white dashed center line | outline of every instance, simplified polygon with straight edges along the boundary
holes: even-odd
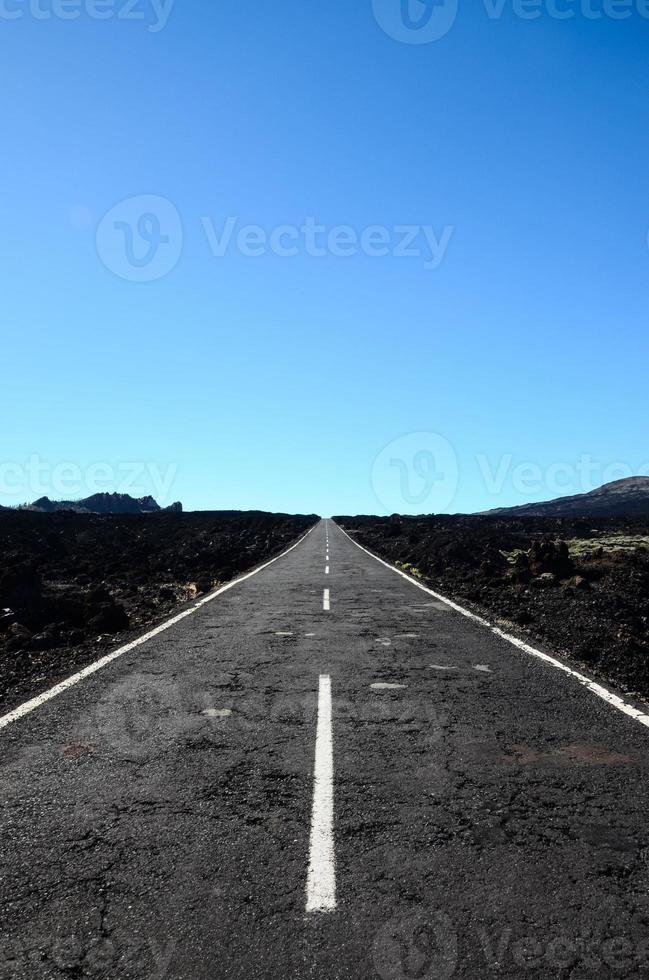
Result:
[[[325,568],[325,574],[328,575],[329,573],[329,565],[326,565]]]
[[[326,612],[330,610],[330,589],[324,589],[323,598],[323,608]]]
[[[331,681],[329,675],[321,675],[319,679],[318,717],[315,752],[314,784],[306,906],[306,912],[325,912],[334,910],[336,906],[335,855],[333,828],[334,808],[333,785],[333,752],[331,694]]]

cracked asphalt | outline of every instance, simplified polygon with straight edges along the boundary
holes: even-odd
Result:
[[[221,978],[401,978],[646,977],[649,972],[649,905],[647,753],[649,731],[586,691],[582,686],[458,614],[357,549],[330,521],[330,574],[326,575],[324,520],[293,552],[0,733],[2,791],[0,877],[0,978],[150,978],[154,980],[217,980]],[[318,686],[322,673],[332,678],[337,908],[328,913],[305,913]],[[323,589],[331,590],[331,611],[323,610]]]

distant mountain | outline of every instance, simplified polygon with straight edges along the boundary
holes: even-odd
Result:
[[[137,514],[158,513],[163,511],[172,512],[182,512],[182,504],[177,502],[166,508],[161,508],[152,496],[147,496],[140,498],[134,498],[127,494],[110,493],[98,493],[84,499],[73,501],[52,501],[46,496],[39,499],[29,505],[25,505],[22,509],[44,513],[50,513],[64,511],[71,511],[79,513],[108,514]]]
[[[490,515],[521,517],[527,516],[570,517],[649,516],[649,477],[638,476],[612,482],[588,493],[558,498],[550,501],[507,508],[500,508],[486,512]]]

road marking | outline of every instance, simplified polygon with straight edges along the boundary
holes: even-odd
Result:
[[[29,700],[7,714],[0,717],[0,731],[71,688],[127,653],[133,650],[177,624],[225,592],[262,571],[279,560],[299,546],[314,529],[318,525],[314,525],[309,531],[283,553],[245,574],[222,586],[197,602],[190,608],[164,622],[135,640],[119,648],[61,682],[42,694]]]
[[[232,709],[224,709],[206,708],[202,713],[204,716],[212,718],[223,718],[230,717],[232,713]]]
[[[323,608],[326,612],[330,610],[330,589],[324,589],[323,598]]]
[[[325,912],[334,910],[336,906],[335,855],[333,829],[334,808],[333,785],[333,751],[331,697],[331,681],[329,675],[321,675],[319,679],[318,716],[315,752],[314,783],[306,907],[306,912]]]
[[[491,624],[488,620],[474,613],[424,585],[377,556],[354,540],[344,529],[338,526],[339,530],[358,548],[396,574],[402,577],[412,585],[431,595],[465,617],[478,624],[487,628],[495,635],[505,640],[519,649],[570,676],[576,680],[589,691],[632,719],[649,728],[649,715],[627,703],[623,699],[579,672],[572,669],[568,665],[520,640],[516,637]]]
[[[325,574],[328,575],[329,573],[329,565],[326,565],[325,568]]]
[[[377,682],[370,685],[372,690],[394,690],[405,689],[406,685],[401,684],[397,683]]]

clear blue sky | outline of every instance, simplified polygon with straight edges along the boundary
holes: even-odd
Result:
[[[489,17],[482,2],[460,3],[456,21],[443,38],[416,45],[389,35],[401,0],[353,1],[177,0],[161,30],[150,0],[137,0],[144,20],[96,19],[83,2],[74,21],[35,15],[27,0],[4,0],[21,17],[0,19],[3,87],[0,232],[2,247],[2,503],[96,489],[95,463],[106,464],[105,489],[128,489],[127,463],[146,469],[131,485],[192,509],[237,507],[327,513],[477,509],[556,496],[554,464],[567,464],[566,490],[590,489],[619,462],[635,472],[649,462],[646,433],[649,288],[649,23],[631,6],[629,19],[575,17],[523,20],[507,2],[500,18]],[[218,237],[229,215],[242,225],[301,227],[310,216],[326,227],[386,228],[389,254],[315,255],[299,236],[295,256],[243,254],[233,243],[222,257],[212,254],[204,219]],[[441,262],[431,269],[429,252],[413,257],[393,255],[398,225],[453,229]],[[148,242],[158,231],[168,239],[149,263]],[[146,204],[137,239],[141,196],[164,198],[170,205]],[[442,475],[424,494],[431,459]],[[588,480],[576,470],[586,456],[594,463]],[[413,15],[426,14],[420,0],[411,0]],[[127,224],[135,225],[130,261]],[[159,475],[175,477],[162,493]],[[72,465],[63,487],[60,464]]]

